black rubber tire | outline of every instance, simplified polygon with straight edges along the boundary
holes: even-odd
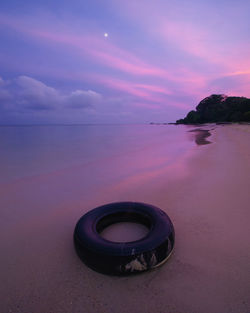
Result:
[[[101,206],[94,209],[82,216],[76,225],[74,233],[74,241],[76,250],[78,255],[87,266],[98,272],[111,275],[128,275],[142,272],[157,267],[166,261],[172,252],[174,245],[175,234],[173,225],[167,214],[160,209],[154,206],[142,203],[132,202],[119,202]],[[103,229],[112,224],[119,222],[135,222],[143,224],[149,228],[148,234],[140,240],[122,243],[109,241],[103,238],[99,234]]]

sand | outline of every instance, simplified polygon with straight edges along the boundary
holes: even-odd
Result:
[[[167,167],[164,171],[147,174],[141,174],[114,185],[102,187],[94,186],[88,192],[77,188],[73,189],[62,174],[42,177],[36,177],[2,186],[0,193],[1,201],[1,264],[1,281],[0,294],[1,312],[44,313],[97,312],[176,313],[216,312],[221,313],[250,313],[250,198],[249,194],[250,178],[250,125],[220,125],[211,127],[209,125],[201,129],[210,130],[209,144],[195,146],[189,154],[182,157],[173,167]],[[175,225],[176,235],[176,246],[173,254],[166,264],[155,270],[132,277],[111,277],[94,272],[81,263],[74,250],[72,239],[73,230],[76,222],[84,210],[89,210],[104,203],[123,200],[147,202],[158,206],[167,212]],[[32,214],[31,206],[36,206],[37,210]],[[48,191],[55,184],[53,195]],[[98,194],[98,198],[91,197],[91,193]]]
[[[211,135],[210,131],[206,129],[196,128],[189,131],[190,132],[194,132],[195,134],[195,141],[197,145],[201,145],[210,144],[211,142],[206,139],[207,137],[211,136]]]

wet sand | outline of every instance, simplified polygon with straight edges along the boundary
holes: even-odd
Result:
[[[208,145],[197,145],[174,165],[148,175],[141,173],[113,185],[104,186],[94,186],[87,190],[83,190],[78,185],[72,188],[72,182],[65,173],[56,173],[52,175],[35,177],[1,186],[0,196],[1,200],[1,246],[1,279],[0,294],[1,312],[44,313],[96,312],[177,313],[213,312],[228,313],[246,313],[250,311],[250,229],[249,225],[250,213],[249,201],[250,171],[250,125],[219,125],[214,127],[209,138],[212,143]],[[166,264],[155,270],[132,277],[110,277],[94,272],[81,263],[73,248],[72,236],[75,223],[84,212],[104,203],[124,200],[151,203],[166,211],[174,223],[176,232],[176,246],[173,254]],[[30,208],[35,206],[37,209],[33,214]],[[49,192],[53,187],[53,195]]]
[[[195,141],[197,145],[201,145],[210,144],[211,142],[206,139],[207,137],[211,136],[211,132],[210,134],[209,130],[198,128],[196,129],[191,130],[188,132],[192,132],[195,133]]]

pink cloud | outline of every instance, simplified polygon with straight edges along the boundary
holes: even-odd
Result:
[[[31,28],[32,20],[25,20],[16,18],[2,17],[0,23],[21,33],[32,38],[32,40],[37,40],[41,43],[41,39],[47,44],[53,45],[56,44],[62,44],[66,50],[77,54],[86,62],[86,57],[93,61],[102,65],[119,71],[125,74],[129,74],[144,80],[145,77],[165,81],[166,88],[159,85],[140,82],[133,83],[115,79],[110,77],[111,73],[102,80],[103,84],[111,88],[117,89],[142,98],[148,101],[161,102],[166,103],[165,99],[155,94],[167,95],[172,94],[177,91],[173,89],[173,84],[178,83],[180,89],[185,93],[189,94],[193,92],[197,93],[197,90],[202,88],[206,83],[207,79],[195,72],[187,68],[180,67],[167,71],[163,68],[152,65],[130,52],[119,47],[110,40],[100,37],[100,31],[99,35],[75,32],[71,27],[62,26],[61,31],[58,23],[54,21],[52,28],[49,22],[47,27],[39,26],[39,19],[36,24],[33,20],[33,25]],[[66,73],[65,71],[64,76],[72,77],[72,79],[78,79],[82,75],[79,73]],[[60,69],[56,69],[55,71],[60,72]],[[82,77],[87,76],[85,73]]]
[[[84,34],[76,35],[71,31],[66,30],[65,32],[55,30],[59,27],[49,27],[46,29],[40,26],[36,27],[37,26],[29,27],[28,22],[17,18],[1,17],[0,23],[12,28],[19,32],[21,32],[26,35],[32,37],[36,40],[40,40],[42,39],[51,44],[57,43],[65,45],[67,49],[74,49],[79,54],[84,53],[84,55],[103,65],[113,68],[120,71],[134,75],[139,75],[153,76],[166,79],[171,78],[167,71],[147,63],[126,50],[120,48],[104,38],[101,39],[99,34],[97,35],[93,34],[89,35]]]
[[[227,77],[233,76],[248,75],[250,75],[250,70],[245,70],[243,71],[238,71],[229,73],[224,75],[225,76],[229,76]]]
[[[224,72],[228,70],[234,71],[236,69],[241,69],[237,71],[244,71],[245,67],[250,67],[250,61],[249,56],[250,46],[248,42],[242,41],[237,41],[237,45],[231,38],[230,39],[226,31],[214,28],[210,29],[207,25],[198,25],[192,22],[176,20],[174,21],[168,20],[163,22],[161,29],[161,33],[164,40],[168,41],[175,45],[184,51],[195,57],[203,60],[207,63],[207,67],[210,64],[218,65],[216,72],[209,74],[210,78],[216,75],[220,75]]]
[[[102,95],[92,90],[80,90],[78,89],[71,92],[65,93],[53,87],[47,85],[41,81],[28,76],[20,76],[8,82],[1,79],[0,82],[0,97],[7,109],[16,110],[32,110],[36,111],[51,110],[57,110],[61,108],[75,108],[82,109],[94,107],[94,106],[102,101]]]
[[[136,100],[132,102],[137,105],[142,106],[143,102],[145,107],[156,108],[157,105],[164,106],[171,106],[180,108],[185,109],[190,109],[189,105],[184,103],[169,101],[167,96],[172,94],[162,87],[150,85],[137,84],[119,79],[109,77],[98,74],[89,74],[88,77],[92,80],[99,84],[104,85],[110,88],[110,89],[119,90],[123,92],[137,97],[141,99],[140,101]]]
[[[86,57],[106,67],[112,68],[127,74],[131,74],[135,76],[143,76],[154,77],[158,79],[162,79],[180,83],[195,83],[197,87],[199,85],[204,81],[204,77],[200,75],[189,69],[181,67],[173,69],[168,71],[163,68],[149,64],[139,57],[124,49],[122,49],[109,40],[100,37],[100,32],[97,34],[92,33],[91,35],[85,33],[79,34],[74,32],[74,30],[69,28],[59,31],[60,27],[55,22],[52,28],[52,25],[45,28],[40,25],[31,27],[28,20],[25,21],[17,18],[1,17],[0,22],[1,23],[15,29],[15,30],[33,38],[33,40],[43,40],[48,44],[63,44],[65,49],[69,49],[81,56],[85,59]],[[162,29],[157,31],[161,33]],[[176,38],[179,36],[171,36]]]
[[[196,57],[201,58],[213,63],[221,62],[221,59],[217,54],[214,45],[214,33],[211,39],[211,33],[206,29],[202,29],[193,23],[189,23],[186,21],[181,21],[163,20],[161,26],[160,33],[164,40],[171,42],[174,45],[188,53]]]
[[[161,107],[160,105],[156,104],[148,103],[144,102],[140,102],[136,101],[137,102],[133,102],[133,105],[137,107],[141,107],[143,108],[156,110],[154,109],[160,109]]]
[[[219,76],[229,71],[244,71],[246,67],[250,69],[250,60],[249,55],[250,47],[246,25],[247,21],[242,21],[242,16],[246,17],[244,10],[248,8],[247,2],[241,6],[232,3],[230,6],[223,6],[223,12],[219,10],[215,10],[213,5],[208,2],[197,3],[182,2],[181,6],[174,2],[158,1],[153,2],[147,1],[135,1],[124,1],[119,3],[115,0],[111,0],[111,3],[121,16],[129,17],[135,25],[139,25],[152,40],[156,40],[163,45],[172,49],[178,49],[195,60],[196,59],[204,64],[204,70],[201,70],[201,74],[209,79],[214,79],[215,75]],[[192,64],[187,64],[191,77],[197,72],[192,69]],[[215,66],[213,72],[209,71],[210,64]],[[231,23],[232,19],[239,24]]]
[[[162,44],[167,46],[171,49],[178,48],[195,57],[202,59],[208,63],[221,63],[216,72],[203,72],[192,68],[192,64],[181,64],[175,68],[168,64],[162,68],[157,65],[157,59],[150,62],[126,49],[122,48],[111,38],[106,39],[100,35],[100,31],[95,30],[91,34],[75,28],[67,23],[62,23],[57,20],[47,21],[46,26],[42,18],[35,20],[30,17],[26,19],[0,16],[0,23],[20,33],[24,36],[49,45],[56,45],[60,50],[62,45],[63,49],[79,56],[77,62],[89,60],[102,66],[121,72],[122,76],[118,79],[116,73],[110,71],[105,75],[90,73],[74,72],[59,68],[47,69],[37,66],[32,71],[39,69],[39,72],[68,79],[82,81],[89,81],[103,85],[112,90],[117,90],[138,98],[137,103],[152,103],[153,107],[157,105],[171,105],[185,109],[190,108],[186,103],[168,102],[168,96],[179,94],[200,98],[207,95],[209,82],[217,77],[229,72],[242,73],[241,63],[247,65],[250,61],[239,61],[237,69],[234,57],[230,57],[233,62],[229,62],[230,58],[221,53],[223,49],[219,47],[211,48],[211,43],[220,37],[212,37],[213,33],[205,28],[197,28],[195,23],[188,23],[185,19],[181,21],[168,18],[163,14],[149,16],[150,20],[156,22],[151,25],[145,15],[150,8],[146,6],[140,13],[141,17],[138,21],[149,35],[160,40]],[[127,5],[122,3],[121,10]],[[27,68],[33,66],[26,64]]]
[[[156,85],[140,84],[135,84],[135,87],[140,89],[144,89],[154,92],[168,95],[171,94],[173,93],[168,89],[164,87],[162,87],[158,85],[156,87]]]
[[[240,72],[228,73],[220,77],[214,81],[212,83],[212,87],[217,89],[217,93],[224,93],[228,95],[229,96],[241,96],[250,97],[250,92],[249,88],[250,82],[250,71],[243,71],[245,72]]]

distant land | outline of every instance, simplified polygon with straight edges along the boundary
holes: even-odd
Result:
[[[196,111],[193,110],[189,112],[185,118],[177,120],[175,124],[196,124],[210,123],[214,123],[241,122],[250,122],[250,99],[243,97],[229,97],[225,95],[221,94],[214,94],[205,98],[200,102],[196,108]]]

